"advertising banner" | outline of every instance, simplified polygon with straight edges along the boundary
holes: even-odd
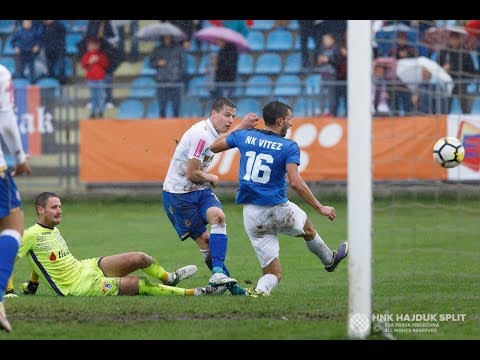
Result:
[[[122,183],[163,182],[176,144],[187,129],[200,119],[122,120],[81,120],[80,125],[80,181],[87,183]],[[373,118],[372,149],[372,168],[364,171],[373,171],[374,180],[410,180],[447,179],[447,170],[440,167],[433,160],[432,152],[434,142],[447,133],[446,116],[437,116],[415,117],[377,117]],[[296,141],[301,148],[301,161],[300,170],[303,178],[307,181],[336,180],[347,180],[347,119],[337,118],[310,118],[295,118],[287,137]],[[221,181],[236,182],[239,162],[239,155],[235,148],[215,156],[209,171],[220,176]],[[262,119],[257,127],[262,128]]]
[[[448,170],[448,180],[480,180],[480,116],[476,115],[449,115],[447,120],[448,126],[448,135],[451,136],[456,137],[463,143],[465,150],[465,156],[463,162],[458,167]]]
[[[54,152],[56,149],[54,138],[53,118],[52,114],[54,111],[54,102],[53,89],[43,89],[36,85],[29,85],[31,86],[15,88],[14,92],[16,108],[17,120],[19,127],[25,153],[31,156]]]

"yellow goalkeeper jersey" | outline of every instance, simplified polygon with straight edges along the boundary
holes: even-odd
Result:
[[[51,228],[45,227],[39,224],[35,224],[24,231],[22,242],[17,255],[21,258],[26,256],[31,266],[40,277],[44,279],[57,294],[63,296],[68,294],[83,270],[83,263],[78,260],[71,254],[65,241],[57,228]]]

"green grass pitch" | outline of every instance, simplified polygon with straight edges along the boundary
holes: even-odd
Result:
[[[268,298],[233,297],[228,293],[215,297],[154,297],[62,298],[55,295],[42,283],[36,296],[21,296],[18,285],[29,278],[28,263],[24,260],[17,261],[14,278],[18,298],[4,300],[13,329],[12,334],[0,333],[0,339],[55,339],[198,340],[212,339],[227,340],[348,339],[348,260],[340,264],[335,272],[328,274],[315,256],[308,251],[302,238],[280,236],[280,257],[283,267],[283,279]],[[417,198],[413,200],[375,201],[372,237],[372,314],[465,314],[465,320],[441,322],[435,332],[405,332],[392,334],[399,339],[479,339],[480,231],[479,218],[480,208],[478,199],[445,200]],[[159,196],[150,198],[90,199],[63,198],[63,220],[60,229],[74,255],[79,259],[131,251],[143,251],[154,256],[168,271],[187,264],[195,264],[200,269],[195,276],[180,284],[185,287],[203,286],[207,284],[210,274],[193,240],[180,241],[163,211]],[[243,229],[241,206],[226,200],[224,204],[229,242],[226,264],[241,286],[253,286],[261,275],[257,259]],[[323,202],[336,207],[337,219],[331,222],[317,214],[308,206],[297,199],[293,199],[307,212],[327,244],[332,250],[347,237],[347,202],[343,199],[331,198]],[[28,226],[36,221],[31,199],[24,199],[25,221]],[[383,339],[379,334],[373,334],[371,339]]]

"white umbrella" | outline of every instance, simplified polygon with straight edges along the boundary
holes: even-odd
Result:
[[[158,40],[163,36],[172,36],[180,40],[186,39],[186,34],[177,26],[169,22],[161,22],[147,25],[139,29],[135,34],[135,38],[139,40],[152,41]]]
[[[463,35],[467,35],[467,31],[463,27],[448,25],[443,27],[431,27],[424,32],[423,38],[423,42],[430,46],[445,46],[448,44],[448,40],[451,33],[457,33]]]
[[[426,57],[423,57],[399,59],[397,60],[396,73],[399,79],[405,83],[409,87],[411,91],[415,91],[418,85],[423,82],[422,71],[423,68],[427,69],[432,75],[432,80],[445,89],[447,95],[451,95],[454,85],[452,77],[436,62]]]
[[[379,31],[390,32],[405,32],[412,31],[412,29],[411,27],[407,25],[402,23],[397,23],[399,24],[394,24],[381,27],[379,30]]]

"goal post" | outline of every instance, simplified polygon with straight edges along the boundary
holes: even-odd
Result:
[[[372,63],[371,20],[348,20],[347,34],[348,54],[347,104],[348,108],[348,151],[347,159],[348,166],[347,187],[348,203],[347,207],[348,221],[349,258],[348,265],[349,297],[348,332],[350,338],[364,339],[370,335],[371,328],[370,324],[372,311],[371,299],[372,295],[371,242],[372,220],[372,126],[371,103]]]

